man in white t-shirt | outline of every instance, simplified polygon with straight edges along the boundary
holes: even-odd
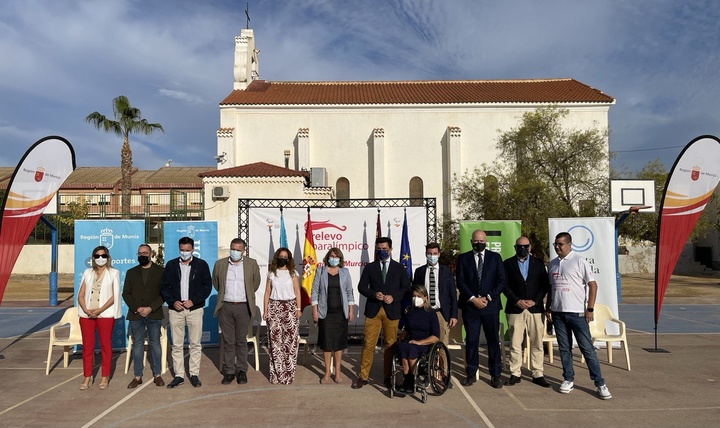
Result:
[[[573,334],[584,357],[592,380],[601,399],[608,399],[612,398],[603,378],[591,337],[588,323],[594,319],[593,314],[597,291],[597,285],[588,262],[582,257],[572,251],[572,236],[566,232],[561,232],[556,236],[553,246],[558,256],[549,263],[548,272],[551,289],[548,299],[547,319],[554,324],[563,370],[563,382],[560,387],[559,391],[566,394],[574,390],[574,376],[572,352],[572,334]]]

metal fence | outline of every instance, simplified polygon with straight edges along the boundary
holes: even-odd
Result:
[[[147,243],[162,243],[164,221],[183,220],[204,220],[204,195],[202,189],[194,192],[172,190],[166,193],[131,194],[131,211],[128,219],[145,220],[145,235]],[[81,219],[93,220],[114,219],[122,219],[122,199],[120,194],[67,194],[59,193],[57,199],[57,214],[45,216],[58,228],[58,244],[74,244],[74,221]],[[51,231],[44,223],[38,222],[28,239],[26,244],[50,244]]]

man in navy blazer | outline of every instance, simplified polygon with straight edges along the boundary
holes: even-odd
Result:
[[[507,280],[504,292],[507,298],[507,305],[505,309],[510,339],[510,379],[504,384],[513,385],[521,382],[522,344],[527,330],[529,341],[527,347],[530,357],[530,365],[532,372],[533,383],[547,388],[551,386],[545,379],[543,373],[543,363],[544,357],[543,346],[544,326],[543,322],[544,308],[544,299],[550,288],[549,280],[545,266],[542,260],[530,255],[531,246],[528,237],[523,235],[516,240],[515,247],[516,255],[505,260],[504,264]]]
[[[364,341],[358,378],[352,385],[352,389],[358,389],[367,384],[370,370],[372,365],[374,350],[382,328],[385,345],[384,364],[384,382],[386,386],[390,386],[391,367],[393,355],[393,346],[396,341],[399,321],[401,314],[401,302],[404,295],[410,288],[410,280],[405,270],[401,264],[391,259],[392,239],[385,237],[378,237],[375,244],[376,256],[375,261],[366,265],[362,272],[358,285],[358,292],[367,298],[364,313],[365,318],[364,335]]]
[[[499,312],[502,308],[500,296],[505,286],[505,272],[501,256],[497,253],[486,250],[487,240],[485,232],[481,230],[475,230],[472,235],[471,242],[473,250],[462,254],[458,257],[456,265],[456,282],[460,293],[459,304],[462,310],[463,321],[466,332],[466,378],[461,384],[465,386],[470,386],[475,382],[479,361],[478,351],[480,328],[484,330],[488,348],[488,369],[491,376],[491,385],[495,388],[502,388],[503,383],[501,379],[502,363],[499,342]]]
[[[414,271],[413,284],[422,285],[426,287],[431,305],[433,309],[437,314],[440,327],[440,341],[447,345],[449,338],[449,332],[457,323],[458,312],[457,295],[457,291],[452,273],[449,267],[438,264],[440,253],[440,247],[438,243],[431,242],[426,245],[426,254],[427,264],[419,267]]]
[[[180,256],[167,262],[161,280],[161,293],[169,309],[169,323],[172,334],[172,354],[174,373],[174,379],[166,387],[173,388],[183,384],[185,375],[183,350],[186,325],[188,329],[189,351],[189,367],[190,381],[193,387],[200,387],[199,372],[202,353],[201,341],[202,337],[202,324],[205,302],[211,293],[212,287],[212,280],[208,264],[203,260],[193,256],[194,246],[194,240],[188,236],[180,238],[178,243]]]

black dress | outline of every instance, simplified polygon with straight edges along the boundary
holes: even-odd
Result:
[[[347,349],[348,326],[348,322],[344,315],[339,274],[335,275],[328,274],[327,307],[327,313],[325,318],[318,320],[319,333],[318,338],[318,346],[324,351],[337,351]]]

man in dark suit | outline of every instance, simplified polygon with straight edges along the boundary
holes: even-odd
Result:
[[[147,332],[148,346],[151,357],[151,367],[155,385],[164,387],[165,383],[161,375],[162,362],[160,337],[161,331],[161,325],[164,318],[163,307],[163,300],[160,290],[163,268],[152,262],[152,248],[147,244],[141,244],[138,249],[137,255],[139,265],[128,270],[124,282],[122,296],[128,308],[127,318],[133,342],[132,347],[132,355],[134,366],[134,377],[128,386],[129,390],[135,388],[142,383],[142,378],[144,361],[143,357],[145,338]]]
[[[256,302],[256,293],[261,282],[261,278],[258,264],[254,259],[243,255],[246,247],[245,241],[239,238],[231,240],[229,258],[223,258],[216,261],[212,274],[212,281],[214,288],[219,292],[214,314],[219,320],[224,348],[224,375],[221,384],[230,384],[235,378],[238,384],[247,384],[248,356],[247,337],[252,325],[252,318],[255,314]]]
[[[424,285],[428,292],[429,302],[433,309],[437,314],[440,327],[440,341],[447,345],[449,338],[449,332],[457,323],[458,310],[457,299],[457,290],[455,286],[455,282],[450,268],[438,264],[440,253],[440,246],[433,242],[426,245],[426,254],[427,264],[416,269],[413,279],[413,284]]]
[[[533,383],[547,388],[551,386],[545,379],[543,373],[543,364],[544,356],[543,347],[544,325],[542,320],[544,313],[544,299],[549,290],[550,285],[546,269],[542,260],[530,255],[531,246],[529,239],[525,236],[520,236],[516,241],[515,247],[516,255],[505,260],[504,264],[506,275],[506,286],[504,292],[507,298],[507,305],[505,309],[510,339],[510,378],[504,385],[514,385],[521,382],[522,346],[526,329],[530,340],[527,346],[530,357],[530,366],[532,371]]]
[[[392,239],[385,237],[376,238],[375,246],[376,256],[375,261],[366,265],[362,272],[358,287],[358,292],[367,298],[364,313],[365,318],[364,335],[364,341],[358,378],[352,385],[352,389],[358,389],[367,384],[373,358],[374,349],[382,328],[385,343],[384,366],[384,384],[389,387],[393,354],[392,345],[396,343],[398,325],[401,314],[401,301],[404,295],[410,288],[410,280],[405,270],[401,264],[391,259]]]
[[[456,270],[457,286],[460,291],[459,304],[462,310],[463,321],[466,332],[466,378],[461,384],[465,386],[470,386],[475,382],[479,361],[478,351],[480,328],[484,330],[488,348],[488,369],[491,376],[491,385],[495,388],[502,388],[503,383],[501,379],[502,363],[499,342],[499,312],[502,308],[500,297],[505,285],[505,273],[501,256],[494,252],[486,250],[487,240],[485,232],[481,230],[475,230],[472,235],[471,242],[473,250],[462,254],[457,259]]]
[[[180,256],[167,262],[161,279],[161,293],[169,309],[169,323],[172,334],[172,354],[174,374],[174,379],[168,384],[168,388],[174,388],[184,383],[184,356],[183,351],[186,325],[188,329],[189,349],[189,367],[190,381],[193,387],[200,387],[199,372],[202,353],[202,329],[205,301],[210,295],[212,288],[212,282],[209,268],[207,262],[197,257],[193,257],[194,241],[191,237],[182,237],[179,241],[179,248]]]

